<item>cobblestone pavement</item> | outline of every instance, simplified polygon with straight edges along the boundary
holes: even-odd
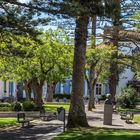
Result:
[[[50,140],[55,136],[62,132],[63,132],[63,123],[60,121],[55,120],[51,121],[47,121],[35,120],[34,121],[30,123],[34,124],[30,127],[24,128],[19,127],[15,127],[4,129],[0,129],[0,140]],[[119,114],[113,113],[113,116],[112,125],[103,125],[103,104],[100,104],[96,105],[96,107],[97,108],[92,111],[87,111],[87,108],[86,110],[88,121],[90,126],[95,127],[111,128],[120,129],[127,129],[140,130],[140,125],[133,123],[135,124],[128,124],[123,120],[121,120]]]

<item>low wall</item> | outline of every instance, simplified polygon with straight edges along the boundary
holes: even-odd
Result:
[[[19,112],[21,113],[25,113],[26,117],[29,117],[38,118],[40,115],[39,111],[25,111],[23,112]],[[17,117],[17,113],[20,113],[18,112],[0,112],[0,118],[11,117]]]
[[[53,106],[53,104],[62,105],[67,104],[65,105],[70,105],[70,102],[47,102],[44,104],[50,104],[48,105],[52,104]]]

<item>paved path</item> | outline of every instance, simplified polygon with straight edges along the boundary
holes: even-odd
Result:
[[[36,120],[32,122],[33,125],[32,126],[23,128],[19,127],[12,127],[8,129],[2,130],[0,132],[0,140],[50,140],[55,136],[62,132],[63,130],[62,123],[58,121],[52,121],[47,123],[47,122],[45,123],[39,120]]]
[[[97,127],[109,128],[122,129],[129,129],[140,130],[140,125],[134,123],[132,124],[127,124],[125,121],[125,120],[120,119],[120,115],[116,113],[113,113],[113,116],[112,125],[103,125],[103,112],[104,114],[103,109],[103,104],[100,105],[99,103],[97,106],[96,104],[96,109],[95,109],[92,111],[86,111],[87,113],[88,121],[90,126]]]
[[[14,127],[7,129],[4,130],[0,129],[0,140],[50,140],[55,136],[62,132],[63,130],[63,123],[57,120],[46,122],[39,120],[35,120],[32,122],[33,126],[31,127],[26,128]],[[86,111],[88,120],[90,126],[97,127],[109,128],[124,129],[129,129],[140,130],[140,125],[134,124],[128,124],[123,120],[121,120],[119,115],[114,113],[113,116],[113,122],[111,126],[107,125],[103,125],[103,106],[104,105],[100,104],[95,107],[97,108],[92,111]]]

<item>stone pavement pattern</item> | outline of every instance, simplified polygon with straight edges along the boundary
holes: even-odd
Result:
[[[62,132],[63,130],[63,123],[59,121],[55,120],[47,122],[46,122],[39,120],[35,120],[32,122],[33,126],[28,128],[18,128],[20,127],[3,130],[0,130],[0,140],[50,140],[55,136]],[[136,124],[126,124],[124,120],[121,120],[119,115],[115,113],[113,115],[113,119],[112,124],[111,126],[107,125],[103,125],[103,104],[100,104],[96,105],[96,107],[97,108],[92,111],[85,111],[87,112],[87,116],[88,120],[90,126],[97,127],[109,128],[122,129],[129,129],[140,130],[140,125]]]

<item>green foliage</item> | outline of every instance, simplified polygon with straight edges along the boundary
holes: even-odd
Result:
[[[139,24],[140,18],[140,11],[138,11],[132,16],[130,17],[133,18],[136,22],[138,24],[135,24],[138,32],[139,30],[140,32],[140,22]]]
[[[11,107],[11,104],[6,102],[2,103],[0,103],[0,108],[3,107]]]
[[[32,7],[31,4],[28,3],[27,6],[23,6],[23,5],[16,1],[9,1],[1,0],[0,2],[1,8],[0,6],[2,13],[1,11],[0,22],[1,20],[0,24],[1,28],[0,29],[1,32],[12,32],[12,34],[13,36],[19,34],[25,35],[29,34],[33,37],[36,37],[40,32],[35,28],[41,23],[42,25],[46,25],[48,23],[49,19],[43,16],[40,16],[40,12],[38,10],[38,12],[34,9],[30,7]]]
[[[86,69],[89,70],[94,66],[95,68],[97,80],[102,82],[108,78],[109,74],[109,64],[111,56],[111,54],[115,51],[113,46],[112,44],[108,45],[104,44],[99,44],[101,45],[97,46],[94,48],[91,47],[87,48],[86,55]],[[86,77],[89,78],[89,74],[87,74]]]
[[[12,108],[10,107],[1,107],[0,110],[1,112],[6,111],[6,112],[9,111],[7,112],[12,111]]]
[[[26,111],[35,111],[36,109],[36,104],[32,101],[26,100],[28,101],[24,101],[23,104],[23,110]]]
[[[134,109],[130,108],[124,108],[118,107],[116,108],[117,112],[129,112],[140,113],[140,109],[138,108],[132,108]]]
[[[12,104],[13,111],[22,111],[22,104],[20,102],[16,102]]]
[[[69,94],[55,94],[54,93],[53,98],[57,98],[62,99],[64,98],[69,99],[71,98],[71,95]]]
[[[124,89],[123,88],[121,95],[117,97],[117,101],[119,105],[123,108],[135,108],[136,104],[137,97],[137,93],[136,93],[135,89],[131,88],[133,87],[129,87]]]
[[[69,74],[70,76],[72,71],[73,51],[73,46],[69,45],[70,41],[68,37],[64,31],[59,29],[58,29],[54,31],[50,30],[45,33],[43,33],[39,36],[38,37],[39,42],[33,40],[29,37],[21,36],[17,35],[16,38],[11,38],[3,40],[3,38],[0,38],[2,42],[1,41],[0,47],[1,45],[1,50],[4,55],[5,56],[0,59],[0,64],[1,68],[0,72],[0,77],[3,79],[9,79],[17,81],[22,80],[22,81],[26,80],[30,80],[34,77],[39,80],[56,81],[63,81]]]
[[[102,100],[106,100],[106,95],[105,94],[101,95],[102,96],[98,99]]]
[[[12,105],[10,103],[4,102],[6,103],[0,103],[0,111],[12,111]]]

